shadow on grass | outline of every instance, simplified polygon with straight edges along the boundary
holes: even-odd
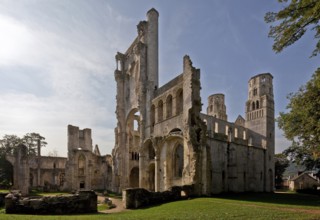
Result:
[[[274,193],[230,193],[226,194],[214,195],[213,198],[219,198],[226,199],[243,201],[261,203],[279,204],[284,205],[308,206],[313,207],[320,207],[320,197],[315,195],[301,194],[297,193],[283,192],[276,192]]]

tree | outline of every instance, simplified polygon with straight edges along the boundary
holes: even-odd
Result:
[[[41,134],[35,133],[28,133],[21,138],[15,135],[4,135],[2,139],[0,139],[0,187],[3,186],[7,187],[13,184],[13,172],[12,165],[6,160],[6,156],[11,154],[11,155],[15,153],[20,145],[23,144],[28,147],[28,154],[29,156],[33,156],[37,155],[37,151],[38,141],[40,141],[40,147],[42,147],[46,146],[45,138],[40,135]]]
[[[2,187],[6,188],[12,185],[13,183],[13,170],[12,166],[6,159],[6,155],[11,154],[13,154],[17,148],[22,142],[22,141],[18,136],[14,135],[4,135],[3,139],[0,140],[0,187]]]
[[[27,133],[22,139],[22,143],[27,146],[28,150],[28,154],[31,155],[36,155],[38,152],[38,141],[40,141],[40,147],[45,147],[47,144],[47,142],[43,141],[46,139],[39,134],[37,133]]]
[[[280,188],[282,186],[283,178],[283,174],[288,166],[289,166],[289,160],[288,160],[286,155],[282,153],[278,154],[275,154],[275,184],[277,188]]]
[[[280,112],[280,115],[277,119],[279,128],[283,130],[286,138],[292,141],[292,146],[283,152],[299,164],[303,164],[310,170],[320,168],[320,121],[320,69],[319,67],[312,77],[312,78],[306,85],[301,87],[298,92],[288,95],[289,103],[287,106],[289,113]]]
[[[266,13],[265,18],[266,23],[277,23],[278,25],[270,27],[269,36],[274,39],[273,50],[279,53],[285,48],[291,45],[301,38],[305,34],[308,29],[315,30],[315,39],[319,39],[316,44],[315,48],[311,56],[315,56],[320,53],[320,26],[319,22],[320,18],[320,0],[279,0],[277,1],[286,5],[287,6],[277,12],[270,12]]]
[[[320,168],[320,122],[320,69],[317,69],[310,81],[297,92],[288,96],[290,102],[287,107],[288,113],[281,112],[277,120],[279,128],[283,130],[287,138],[292,141],[292,144],[284,153],[297,163],[306,166],[307,170]],[[269,37],[274,39],[273,49],[277,54],[285,48],[291,45],[300,39],[305,34],[307,30],[311,30],[315,31],[316,46],[311,56],[315,56],[320,53],[320,0],[277,0],[286,6],[278,12],[268,12],[265,16],[266,23],[275,23],[278,25],[270,27]],[[320,169],[318,174],[320,177]]]

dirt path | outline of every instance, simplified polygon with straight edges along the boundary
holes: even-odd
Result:
[[[110,199],[112,202],[116,207],[111,209],[101,211],[99,212],[106,213],[116,213],[118,212],[129,211],[123,207],[122,200],[120,199],[114,198],[110,198]],[[102,203],[104,202],[105,197],[99,196],[98,195],[98,200],[99,200],[101,204]]]

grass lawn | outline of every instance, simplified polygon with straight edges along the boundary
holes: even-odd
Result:
[[[109,214],[80,215],[62,216],[45,216],[23,215],[10,215],[4,214],[4,209],[0,210],[0,219],[21,219],[25,220],[50,219],[109,219],[269,219],[311,219],[313,220],[320,219],[320,196],[305,195],[288,193],[279,193],[271,194],[259,193],[251,194],[236,194],[219,196],[211,198],[197,198],[188,200],[173,202],[152,207],[136,210],[130,210],[125,212]]]

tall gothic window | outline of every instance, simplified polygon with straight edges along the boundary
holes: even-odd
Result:
[[[179,90],[178,90],[176,98],[176,113],[177,115],[181,113],[182,113],[183,107],[183,90],[181,89]]]
[[[170,118],[172,115],[172,97],[173,96],[169,95],[166,100],[166,118]]]
[[[158,122],[161,122],[163,119],[163,102],[161,99],[158,103]]]
[[[180,143],[175,149],[174,154],[174,176],[177,177],[182,177],[183,166],[184,162],[183,153],[183,147]]]
[[[151,115],[150,119],[151,123],[151,127],[153,127],[155,123],[155,107],[153,104],[151,107]]]
[[[81,154],[78,159],[78,175],[81,176],[85,175],[85,158],[83,154]]]
[[[257,109],[255,107],[255,102],[252,102],[252,110],[253,110]]]

